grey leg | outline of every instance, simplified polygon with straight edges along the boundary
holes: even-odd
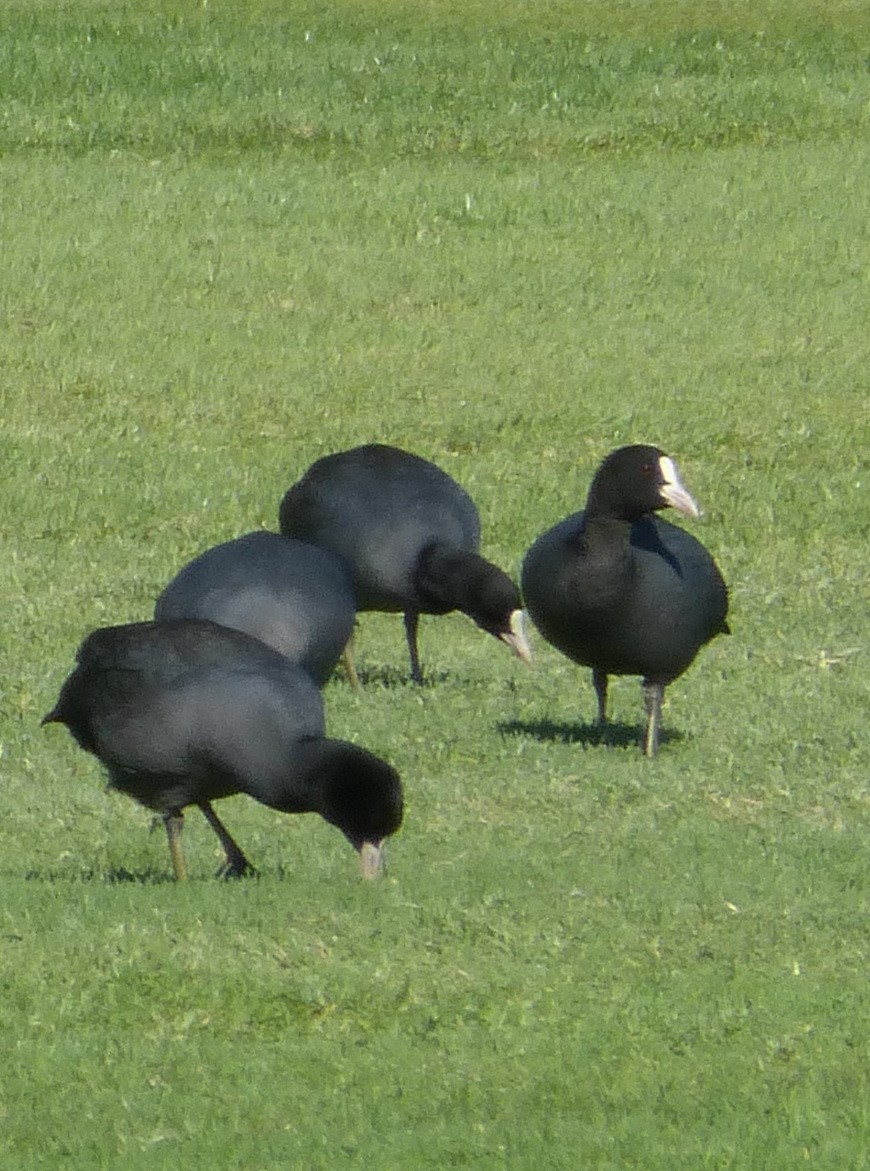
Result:
[[[643,684],[644,700],[647,717],[647,721],[644,742],[644,754],[649,757],[655,756],[658,748],[659,730],[664,689],[664,684],[644,680]]]

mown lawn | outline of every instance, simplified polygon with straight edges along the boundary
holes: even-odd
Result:
[[[868,1144],[867,863],[868,796],[867,537],[870,20],[863,5],[790,3],[375,4],[77,3],[8,3],[0,54],[0,377],[4,511],[0,573],[6,667],[0,687],[0,1026],[8,1053],[0,1077],[0,1158],[6,1167],[497,1168],[863,1168]],[[173,884],[164,839],[135,804],[104,790],[99,769],[60,729],[38,727],[89,628],[149,616],[155,595],[186,559],[211,544],[276,521],[281,493],[320,454],[372,439],[400,444],[442,464],[481,506],[485,553],[514,574],[535,535],[580,505],[598,460],[621,442],[655,441],[673,455],[705,513],[691,528],[714,552],[732,588],[731,627],[668,692],[660,757],[641,758],[638,682],[615,683],[611,732],[597,736],[589,677],[538,640],[531,672],[460,616],[422,620],[426,688],[411,686],[399,618],[363,615],[357,643],[367,687],[356,696],[339,673],[325,691],[330,731],[389,757],[404,777],[408,811],[381,884],[364,886],[342,837],[315,818],[289,819],[236,797],[222,811],[262,874],[256,881],[218,883],[214,837],[192,812],[185,835],[192,882]]]

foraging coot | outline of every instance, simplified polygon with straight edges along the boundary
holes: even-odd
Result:
[[[608,675],[642,675],[647,716],[644,749],[647,756],[656,754],[663,689],[687,669],[701,647],[719,633],[727,633],[728,594],[721,573],[706,548],[687,532],[652,515],[669,506],[695,518],[700,510],[682,484],[673,461],[660,448],[634,444],[611,452],[600,466],[592,482],[584,511],[570,516],[539,537],[529,549],[523,562],[521,584],[528,613],[545,639],[573,661],[592,668],[600,723],[605,723]]]
[[[338,558],[326,550],[270,532],[254,532],[206,550],[182,568],[157,599],[154,615],[157,620],[188,618],[207,619],[254,636],[304,667],[320,687],[326,682],[352,635],[356,612],[353,592],[348,576]]]
[[[462,611],[483,629],[506,643],[524,661],[529,662],[529,648],[523,632],[521,601],[517,587],[503,571],[479,556],[480,526],[478,511],[468,494],[446,473],[425,459],[388,445],[372,444],[320,458],[284,496],[279,511],[281,533],[330,550],[341,558],[352,577],[358,610],[403,611],[413,681],[422,682],[417,643],[419,615]]]
[[[199,619],[139,623],[99,629],[87,636],[78,651],[76,667],[63,684],[57,703],[42,722],[63,722],[81,747],[98,757],[108,771],[110,784],[163,816],[176,878],[187,876],[180,841],[184,807],[198,804],[220,839],[227,857],[222,873],[237,876],[250,868],[245,856],[211,808],[211,800],[243,792],[266,806],[288,813],[316,812],[345,835],[360,855],[365,876],[372,877],[381,869],[383,841],[401,825],[403,802],[400,778],[389,764],[353,744],[325,738],[322,696],[306,672],[273,649],[242,632]]]

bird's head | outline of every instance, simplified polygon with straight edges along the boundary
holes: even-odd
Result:
[[[403,791],[398,773],[391,765],[364,749],[342,741],[324,741],[325,749],[322,764],[323,792],[321,807],[322,816],[342,832],[359,854],[364,878],[374,878],[381,874],[384,867],[384,846],[387,838],[400,828],[403,816]]]
[[[693,518],[700,516],[700,508],[683,485],[674,462],[665,452],[655,446],[638,444],[622,447],[610,453],[601,464],[592,482],[587,503],[587,514],[610,515],[622,520],[633,521],[649,513],[671,507]]]

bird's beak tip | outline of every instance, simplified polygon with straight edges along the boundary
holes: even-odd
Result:
[[[525,615],[523,609],[517,609],[511,613],[509,624],[509,631],[503,632],[499,637],[527,667],[532,665],[532,651],[525,632]]]
[[[701,516],[701,511],[697,503],[681,484],[667,484],[662,492],[662,496],[667,504],[690,518],[696,519]]]

